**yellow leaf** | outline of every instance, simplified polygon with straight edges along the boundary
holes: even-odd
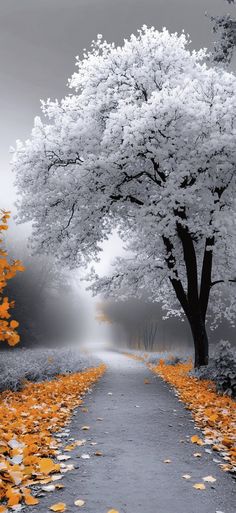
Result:
[[[66,504],[64,503],[57,503],[53,505],[49,508],[49,509],[55,512],[59,512],[64,513],[62,512],[66,511]]]
[[[204,490],[206,488],[204,484],[202,483],[195,483],[197,484],[193,485],[194,488],[198,490]]]
[[[79,507],[82,507],[85,503],[85,501],[81,499],[77,499],[79,500],[74,501],[74,504]]]
[[[84,426],[80,429],[85,430],[89,430],[90,428],[90,426]]]
[[[6,507],[4,506],[0,506],[0,513],[6,513],[7,511]]]
[[[108,513],[120,513],[116,510],[112,509],[107,512]]]

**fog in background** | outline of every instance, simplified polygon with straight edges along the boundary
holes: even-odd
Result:
[[[0,140],[1,176],[0,207],[14,211],[14,202],[16,198],[10,166],[9,146],[14,146],[16,139],[26,139],[30,134],[34,117],[40,113],[40,99],[53,98],[60,98],[67,93],[67,80],[74,71],[75,56],[83,54],[83,49],[89,47],[92,39],[96,38],[97,33],[102,33],[107,40],[119,43],[132,32],[136,32],[143,24],[152,25],[161,30],[164,25],[171,31],[184,31],[190,34],[193,48],[210,47],[215,37],[212,33],[210,21],[205,15],[206,10],[211,16],[234,11],[234,7],[221,0],[121,0],[0,0],[0,72],[1,86],[0,105],[1,113]],[[67,320],[71,310],[66,294],[73,296],[77,313],[78,340],[101,343],[105,340],[109,341],[113,337],[118,342],[129,338],[122,323],[113,323],[117,327],[96,320],[96,301],[85,289],[85,284],[79,282],[79,271],[70,276],[69,290],[65,291],[66,285],[63,281],[54,296],[56,308],[52,315],[53,325],[56,333],[56,318],[63,307]],[[23,317],[33,303],[36,309],[34,313],[35,339],[31,341],[37,340],[36,333],[41,322],[40,315],[41,304],[37,292],[43,277],[38,269],[46,269],[45,262],[30,259],[26,245],[27,237],[31,229],[27,226],[15,226],[12,219],[8,239],[9,248],[24,260],[28,271],[9,283],[9,291],[16,295],[18,285],[24,293],[24,303],[16,297],[19,315]],[[102,274],[108,272],[114,256],[122,254],[120,239],[114,234],[104,245],[101,262],[96,265],[96,270]],[[166,325],[159,320],[159,338],[172,340],[172,334],[184,340],[188,340],[187,328],[173,321],[166,321]],[[53,260],[48,260],[50,279],[45,279],[44,290],[41,300],[45,309],[50,308],[45,304],[48,297],[55,292],[53,279],[58,271]],[[33,329],[30,325],[22,327],[22,337],[27,344]],[[153,307],[139,306],[146,315],[153,314]],[[134,304],[126,305],[127,312],[133,312]],[[45,330],[45,342],[51,335]],[[160,308],[155,315],[160,319]],[[70,337],[74,336],[74,325]]]

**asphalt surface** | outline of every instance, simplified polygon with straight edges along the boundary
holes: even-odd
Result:
[[[164,382],[149,371],[144,364],[117,353],[107,352],[102,354],[102,358],[109,367],[104,376],[94,387],[91,393],[85,397],[83,406],[77,409],[69,426],[70,432],[67,438],[86,439],[86,444],[68,453],[72,458],[65,463],[74,463],[76,468],[65,474],[62,481],[64,488],[56,492],[46,493],[40,500],[40,504],[33,508],[35,512],[45,513],[51,505],[57,502],[65,502],[69,512],[106,513],[112,508],[122,513],[236,513],[236,484],[231,475],[221,471],[218,465],[212,458],[220,460],[218,454],[205,452],[205,447],[199,447],[189,441],[189,437],[198,433],[190,414],[168,386]],[[206,490],[195,490],[193,484],[203,482],[202,478],[210,475],[217,479],[214,483],[205,483]],[[81,499],[85,501],[83,508],[74,505],[75,499]],[[192,455],[197,451],[203,455],[197,458]],[[187,480],[181,477],[187,474],[192,477]],[[89,426],[90,430],[83,430],[82,426]],[[95,455],[96,451],[103,455]],[[84,459],[83,455],[90,455]],[[171,459],[169,463],[163,462]]]

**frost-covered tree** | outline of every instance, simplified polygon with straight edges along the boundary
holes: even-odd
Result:
[[[63,100],[43,103],[43,112],[49,119],[45,124],[37,117],[31,139],[24,144],[18,143],[14,159],[14,164],[20,196],[19,203],[19,220],[33,222],[33,246],[37,251],[53,253],[64,263],[74,266],[87,263],[99,256],[100,244],[116,225],[124,240],[131,240],[137,258],[131,265],[129,276],[135,276],[138,285],[152,282],[152,298],[164,301],[170,312],[177,311],[170,290],[190,323],[195,346],[195,365],[208,364],[208,342],[205,324],[210,292],[223,282],[227,288],[235,276],[235,213],[236,113],[235,76],[222,70],[208,68],[204,63],[205,51],[190,51],[188,38],[184,35],[171,34],[165,29],[161,32],[144,27],[136,36],[132,35],[121,47],[109,44],[99,36],[89,52],[77,61],[77,70],[69,83],[74,92]],[[217,301],[217,309],[224,310],[223,302]]]
[[[227,13],[220,16],[211,16],[210,18],[213,24],[213,32],[219,35],[218,39],[214,44],[214,49],[212,55],[214,63],[224,65],[228,65],[232,60],[234,53],[236,45],[236,21],[235,17]],[[225,0],[229,4],[235,4],[235,0]]]

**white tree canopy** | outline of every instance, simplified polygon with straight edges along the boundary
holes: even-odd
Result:
[[[144,26],[137,35],[133,35],[120,47],[102,40],[101,36],[93,43],[90,51],[77,61],[77,69],[69,83],[74,92],[60,102],[47,100],[42,106],[46,121],[36,119],[31,138],[24,144],[19,142],[13,159],[19,193],[19,221],[33,221],[32,241],[35,250],[52,253],[71,267],[87,263],[99,256],[100,244],[116,225],[126,243],[129,239],[136,258],[129,264],[121,265],[116,273],[119,287],[121,282],[117,275],[129,276],[123,291],[127,293],[133,277],[139,287],[149,288],[153,299],[163,300],[169,311],[176,311],[173,301],[167,299],[171,285],[187,316],[189,302],[192,310],[197,301],[205,318],[211,287],[216,299],[214,305],[216,315],[234,316],[230,281],[236,278],[235,240],[236,82],[235,75],[219,69],[209,68],[204,62],[206,50],[190,51],[188,37],[184,34],[170,34],[165,28],[161,32]],[[227,287],[228,311],[219,299],[223,286]]]

